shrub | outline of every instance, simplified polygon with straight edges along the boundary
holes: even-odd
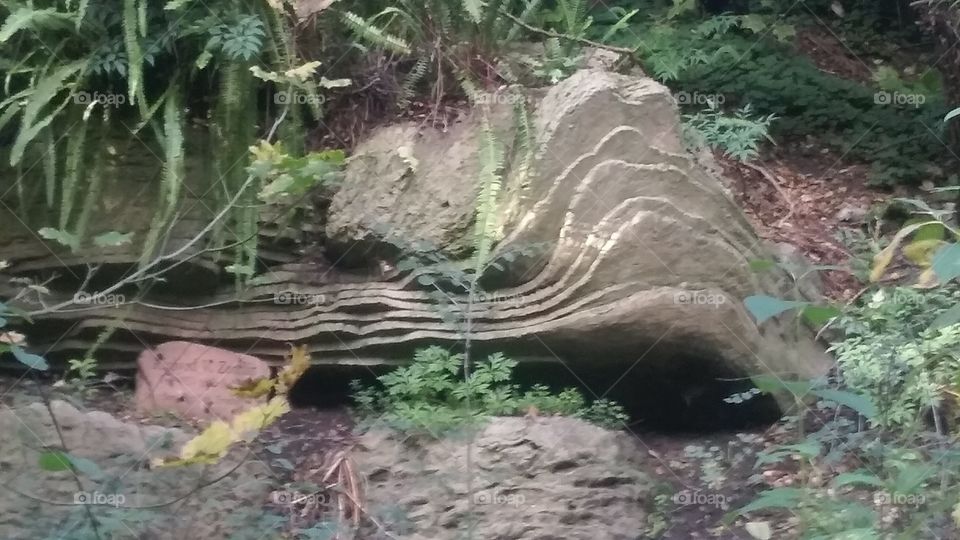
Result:
[[[590,405],[578,390],[569,387],[556,394],[544,385],[535,385],[522,393],[517,384],[511,382],[517,362],[498,352],[477,363],[469,374],[464,373],[462,356],[434,346],[416,351],[412,364],[401,367],[379,378],[382,387],[364,387],[358,382],[353,382],[354,396],[360,416],[368,421],[379,418],[398,429],[439,433],[495,415],[507,416],[525,414],[574,416],[608,429],[622,428],[628,418],[622,406],[605,399],[598,399]]]

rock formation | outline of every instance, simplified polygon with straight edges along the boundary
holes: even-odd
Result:
[[[809,334],[790,321],[757,327],[742,305],[743,298],[755,294],[787,296],[791,285],[782,271],[753,272],[750,261],[770,258],[719,180],[684,149],[680,139],[677,107],[667,88],[648,78],[586,68],[544,92],[525,93],[533,134],[531,169],[525,172],[517,156],[507,162],[501,199],[499,254],[531,246],[547,246],[515,259],[489,280],[493,285],[474,308],[473,340],[481,349],[504,350],[522,360],[560,361],[579,369],[610,365],[623,370],[658,360],[682,371],[690,358],[704,360],[734,375],[768,372],[806,376],[824,372],[826,359]],[[414,346],[460,341],[460,329],[446,320],[434,297],[417,283],[417,271],[364,274],[364,279],[326,280],[323,268],[287,258],[266,259],[262,274],[240,297],[228,277],[217,289],[192,292],[189,300],[159,294],[148,302],[123,306],[97,305],[40,316],[43,335],[31,337],[36,345],[63,351],[87,346],[102,328],[115,326],[119,331],[101,350],[139,352],[144,345],[177,338],[238,350],[273,362],[283,357],[290,342],[307,344],[318,363],[370,364],[407,358]],[[452,258],[467,256],[474,216],[481,123],[477,112],[443,133],[407,123],[379,129],[357,148],[325,217],[325,244],[333,259],[390,258],[407,249],[396,242],[427,242]],[[10,260],[12,273],[38,270],[37,254],[55,247],[24,247],[28,234],[6,230],[0,232],[0,259]],[[514,141],[510,100],[491,97],[488,118],[500,141]],[[189,287],[190,278],[180,273],[155,289]],[[74,293],[55,289],[47,303]],[[184,304],[206,307],[183,310]]]

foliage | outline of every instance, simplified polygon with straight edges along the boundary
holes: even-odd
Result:
[[[683,133],[686,140],[691,141],[694,146],[706,145],[722,152],[728,156],[739,161],[751,161],[757,157],[759,144],[765,139],[773,142],[768,133],[771,124],[776,118],[773,114],[754,118],[750,105],[746,105],[735,112],[732,116],[724,114],[717,104],[711,103],[707,109],[691,115],[684,115]]]
[[[439,101],[459,85],[463,95],[473,99],[477,88],[487,88],[505,82],[514,83],[523,77],[498,61],[514,53],[521,41],[533,37],[544,42],[544,54],[518,54],[521,64],[525,64],[535,79],[555,83],[570,74],[577,60],[581,43],[593,26],[586,0],[559,0],[547,3],[540,0],[523,0],[518,2],[457,0],[431,0],[424,2],[405,0],[389,0],[377,2],[342,2],[342,18],[356,40],[356,46],[366,54],[371,46],[389,56],[389,62],[399,66],[397,95],[401,104],[408,104],[412,95],[419,93],[418,88],[429,83],[434,100]],[[623,13],[611,26],[618,31],[637,13],[633,11]],[[612,30],[601,38],[605,40],[614,35]]]
[[[517,362],[497,353],[475,363],[468,375],[464,370],[464,355],[452,354],[438,346],[417,350],[412,363],[379,377],[380,387],[364,387],[357,382],[353,385],[359,414],[367,420],[382,420],[402,430],[424,431],[436,434],[474,423],[487,416],[507,416],[525,414],[575,416],[609,429],[621,428],[628,419],[622,407],[602,398],[588,405],[580,392],[570,387],[556,394],[544,385],[535,385],[524,392],[512,380]]]
[[[798,431],[796,439],[768,449],[758,457],[757,466],[782,468],[788,461],[802,464],[795,485],[768,489],[751,502],[726,516],[729,521],[758,512],[785,511],[798,518],[802,538],[915,538],[934,531],[935,535],[955,536],[954,524],[944,517],[957,508],[955,472],[960,456],[956,451],[957,402],[960,379],[960,290],[951,282],[959,275],[953,241],[958,233],[944,219],[951,215],[914,199],[899,200],[920,215],[907,223],[874,258],[870,279],[880,281],[899,254],[917,269],[917,286],[874,287],[832,320],[840,332],[831,349],[837,356],[835,380],[783,381],[773,376],[755,378],[759,391],[781,391],[793,395],[801,414],[784,420]],[[761,321],[793,308],[796,302],[772,299],[759,305],[755,299],[746,306]],[[816,396],[821,400],[807,413],[807,396]],[[808,423],[818,428],[805,434]]]
[[[782,17],[754,5],[748,14],[704,16],[697,10],[668,20],[663,10],[651,10],[646,20],[638,21],[614,40],[618,44],[642,43],[641,52],[645,67],[674,90],[693,97],[687,104],[692,108],[706,106],[708,98],[724,100],[726,107],[751,106],[756,115],[775,115],[778,120],[771,127],[771,136],[780,139],[811,137],[853,158],[872,162],[871,181],[876,184],[917,183],[930,177],[938,179],[932,165],[944,161],[940,120],[947,111],[937,72],[931,67],[919,66],[917,77],[908,77],[888,66],[878,69],[873,85],[845,79],[821,70],[809,59],[797,53],[785,43],[792,39],[792,28],[784,27],[779,32],[770,25],[784,24]],[[784,6],[777,14],[788,13],[790,6]]]
[[[74,249],[88,245],[87,231],[95,207],[112,180],[107,172],[117,161],[114,143],[126,139],[140,141],[163,162],[157,186],[151,190],[157,211],[148,234],[141,241],[146,262],[160,243],[184,196],[195,192],[186,185],[187,135],[197,135],[190,123],[208,126],[207,135],[215,150],[207,181],[198,193],[208,193],[207,207],[220,208],[240,194],[243,198],[213,236],[220,245],[231,244],[225,230],[243,241],[235,244],[236,263],[248,266],[255,256],[256,189],[241,194],[247,176],[241,163],[258,134],[258,96],[265,90],[287,95],[295,91],[316,96],[321,89],[342,86],[344,81],[317,80],[313,75],[319,62],[299,64],[290,41],[293,20],[284,3],[264,0],[197,2],[146,0],[87,0],[79,2],[50,2],[10,3],[0,8],[0,41],[3,45],[0,61],[4,84],[0,94],[0,138],[13,141],[3,159],[9,168],[3,191],[16,193],[19,214],[39,228],[56,233],[52,238]],[[277,122],[300,123],[302,102],[275,100]],[[43,163],[42,171],[29,173],[35,163]],[[212,93],[214,99],[198,99]]]

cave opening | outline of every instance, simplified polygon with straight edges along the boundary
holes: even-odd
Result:
[[[569,363],[537,361],[521,362],[515,369],[513,382],[523,390],[539,383],[558,391],[570,387],[577,388],[590,401],[602,397],[613,400],[623,405],[631,419],[627,428],[635,433],[649,432],[683,434],[702,434],[764,428],[777,421],[781,414],[776,402],[770,395],[756,395],[741,403],[734,403],[729,397],[751,390],[754,386],[747,374],[724,368],[716,359],[691,356],[681,357],[672,356],[645,360],[626,371],[622,365],[606,364],[578,368]],[[290,389],[289,397],[292,407],[328,409],[352,405],[351,381],[358,380],[365,385],[374,384],[377,377],[394,369],[388,365],[314,365]]]

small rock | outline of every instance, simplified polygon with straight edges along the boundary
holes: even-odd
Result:
[[[237,386],[250,379],[270,377],[270,369],[266,363],[255,357],[193,343],[177,341],[164,343],[154,349],[145,350],[138,360],[138,370],[135,398],[138,411],[142,413],[174,412],[188,419],[230,419],[237,413],[250,407],[255,400],[235,396],[229,387]]]

